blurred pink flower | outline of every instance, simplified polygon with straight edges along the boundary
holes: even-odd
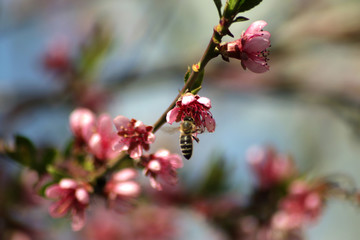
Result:
[[[209,132],[214,132],[216,125],[214,118],[209,110],[211,107],[211,103],[210,99],[205,97],[201,97],[198,95],[194,95],[191,93],[185,93],[177,102],[175,107],[167,113],[166,119],[169,124],[171,124],[175,121],[176,122],[183,121],[185,117],[190,117],[194,119],[194,122],[198,129],[200,133],[205,131],[205,127]]]
[[[97,120],[97,123],[94,132],[91,136],[88,143],[89,151],[95,155],[97,159],[102,160],[106,160],[113,159],[119,156],[120,152],[113,150],[113,145],[118,141],[120,137],[118,136],[113,128],[112,120],[110,116],[106,114],[101,114]]]
[[[293,229],[300,228],[306,224],[313,222],[318,219],[322,211],[324,204],[323,198],[320,193],[313,188],[307,183],[301,180],[297,180],[290,185],[289,192],[285,198],[281,200],[279,206],[280,210],[273,216],[272,220],[272,224],[274,228],[284,230],[289,230]]]
[[[43,61],[44,67],[48,70],[54,71],[56,73],[64,73],[70,70],[72,66],[68,44],[62,41],[57,41],[52,44],[49,48],[45,54]]]
[[[86,183],[81,183],[71,179],[64,178],[58,184],[54,184],[50,186],[46,189],[45,195],[50,199],[59,199],[49,207],[49,212],[51,216],[55,218],[59,218],[65,216],[69,211],[72,218],[72,230],[76,231],[80,230],[84,226],[85,222],[85,210],[89,204],[89,194],[92,190],[92,187]]]
[[[72,85],[73,94],[74,100],[76,105],[82,106],[93,110],[94,111],[100,111],[106,107],[106,105],[111,98],[111,94],[105,89],[102,87],[95,84],[90,84],[87,82],[79,82],[77,83]]]
[[[90,218],[87,225],[82,232],[84,235],[84,239],[91,240],[97,240],[101,239],[108,240],[161,240],[178,239],[177,234],[179,229],[176,224],[176,220],[180,214],[180,211],[169,207],[163,206],[159,207],[152,205],[147,205],[141,204],[130,212],[123,214],[117,214],[113,211],[109,211],[106,209],[99,208],[94,211],[94,215]]]
[[[143,149],[148,151],[150,147],[149,145],[155,141],[155,136],[152,132],[152,126],[146,126],[140,121],[133,119],[129,120],[129,119],[125,117],[120,115],[121,116],[116,117],[113,121],[120,137],[118,141],[112,146],[115,151],[127,151],[131,158],[135,159],[140,157],[143,153]]]
[[[241,36],[241,38],[231,42],[229,42],[222,46],[223,57],[229,58],[227,57],[235,58],[241,60],[241,64],[244,69],[249,68],[252,72],[257,73],[262,73],[268,71],[269,67],[267,63],[268,59],[267,58],[268,53],[267,48],[270,47],[270,32],[261,30],[268,24],[265,21],[261,20],[255,22],[251,24],[245,32]]]
[[[259,184],[261,188],[268,188],[285,181],[294,176],[296,173],[295,165],[290,157],[276,153],[274,149],[270,148],[263,149],[258,147],[253,147],[248,150],[247,155],[247,160],[256,176]]]
[[[131,200],[133,198],[139,196],[140,192],[140,185],[133,180],[137,175],[137,171],[131,168],[127,168],[119,171],[112,175],[111,179],[107,182],[105,188],[105,192],[107,195],[111,205],[118,203],[122,205],[126,205],[127,201]]]
[[[34,239],[31,235],[23,231],[19,230],[15,230],[11,235],[10,239],[8,240],[30,240]]]
[[[143,156],[141,159],[141,163],[144,167],[144,174],[150,177],[150,183],[152,187],[158,190],[162,190],[162,186],[160,182],[162,182],[173,185],[177,183],[178,179],[176,169],[178,168],[182,168],[183,166],[182,158],[176,154],[172,154],[167,150],[158,150],[155,154],[151,154],[147,156]]]
[[[254,216],[245,216],[239,219],[237,237],[236,239],[247,240],[305,240],[301,229],[281,230],[272,228],[271,226],[260,221]]]
[[[84,108],[77,108],[71,113],[69,118],[71,131],[77,139],[79,139],[84,142],[87,143],[94,131],[96,123],[96,117],[94,113],[88,109]]]

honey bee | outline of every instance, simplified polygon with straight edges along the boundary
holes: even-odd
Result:
[[[193,149],[193,139],[199,143],[199,139],[196,137],[192,135],[198,131],[198,130],[194,122],[194,119],[190,117],[185,117],[183,121],[181,122],[180,127],[180,136],[179,138],[180,146],[183,156],[188,160],[191,158]]]

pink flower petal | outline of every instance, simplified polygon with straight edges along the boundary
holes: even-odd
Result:
[[[112,148],[108,148],[106,154],[106,159],[113,159],[117,158],[120,154],[120,152],[118,151],[113,150]],[[109,145],[111,146],[114,144]]]
[[[73,133],[76,137],[81,137],[87,140],[90,136],[95,125],[96,119],[96,117],[93,112],[92,113],[89,109],[83,108],[78,108],[73,111],[70,115],[69,119],[70,125],[70,127]]]
[[[255,34],[262,30],[267,24],[268,23],[262,20],[258,20],[260,21],[256,21],[251,24],[245,32],[244,34],[246,35],[247,34]]]
[[[283,211],[279,211],[274,215],[272,219],[272,223],[273,227],[277,229],[281,229],[284,230],[289,229],[289,225],[290,219],[288,215]]]
[[[56,202],[49,206],[49,214],[54,218],[59,218],[65,216],[66,214],[72,206],[73,202],[73,198],[68,196],[69,197],[67,197]]]
[[[64,189],[75,189],[78,185],[76,181],[72,179],[69,179],[65,178],[63,179],[59,182],[59,186]]]
[[[100,134],[96,133],[94,134],[93,134],[88,143],[91,153],[95,154],[98,158],[102,158],[102,148],[103,150],[101,143],[101,138]]]
[[[216,124],[214,119],[211,115],[207,114],[206,116],[205,114],[205,127],[207,128],[208,132],[214,132],[215,130]]]
[[[64,191],[58,184],[54,184],[54,185],[47,187],[45,193],[46,197],[54,199],[56,199],[64,195]]]
[[[264,160],[265,156],[265,151],[261,148],[257,146],[253,146],[251,147],[250,147],[246,154],[247,158],[247,162],[248,161],[250,165],[257,167],[261,165],[261,164]]]
[[[184,95],[183,94],[182,101],[182,105],[187,105],[191,103],[196,100],[195,96],[193,94],[189,93]]]
[[[89,202],[89,195],[87,191],[83,188],[78,188],[75,192],[75,196],[78,201],[83,204],[88,204]]]
[[[322,204],[320,195],[318,193],[314,192],[312,193],[311,193],[306,197],[304,205],[305,205],[305,207],[311,210],[313,210],[320,209]]]
[[[122,128],[127,128],[128,125],[130,121],[129,120],[129,119],[123,116],[120,115],[116,117],[113,121],[114,124],[117,130],[122,130]]]
[[[183,167],[183,163],[182,159],[179,155],[175,154],[172,154],[171,157],[170,162],[173,168],[181,168]]]
[[[270,40],[260,36],[258,37],[254,37],[250,39],[244,44],[243,51],[247,52],[248,53],[254,53],[261,52],[265,50],[270,46]]]
[[[261,60],[254,60],[250,58],[247,60],[243,60],[242,63],[245,66],[250,70],[255,73],[263,73],[269,70],[269,66],[265,64],[267,63],[266,62]]]
[[[137,128],[137,131],[146,131],[146,127],[143,123],[142,121],[137,120],[134,125],[135,128]]]
[[[112,121],[110,116],[106,114],[102,114],[98,119],[98,132],[101,136],[102,138],[107,139],[111,138],[111,137],[114,132],[112,125]]]
[[[113,180],[118,182],[123,181],[125,181],[137,177],[137,171],[131,168],[125,168],[127,169],[123,169],[115,173],[112,177]]]
[[[162,149],[158,150],[154,155],[154,158],[162,158],[167,157],[171,154],[170,153],[168,150],[164,149]]]
[[[178,114],[180,110],[180,108],[178,107],[176,107],[174,108],[167,113],[166,119],[169,124],[171,124],[175,121],[176,121]]]
[[[112,148],[113,148],[114,151],[122,152],[123,151],[127,151],[129,147],[128,144],[127,144],[122,141],[119,141],[114,143]]]
[[[196,101],[208,108],[211,108],[211,100],[209,98],[203,97],[201,97]]]
[[[134,149],[131,150],[130,155],[131,158],[136,159],[140,157],[141,155],[142,157],[143,149],[142,151],[142,147],[141,145],[137,145]]]
[[[72,224],[71,224],[73,231],[78,231],[82,229],[84,227],[85,223],[85,214],[84,210],[80,210],[76,211],[74,209],[74,212],[72,214]]]
[[[147,139],[146,143],[150,144],[154,142],[155,140],[155,135],[153,133],[149,133]]]
[[[133,181],[127,181],[129,182],[124,182],[116,184],[113,190],[113,192],[121,196],[130,197],[137,197],[140,193],[140,188],[139,184]]]
[[[148,163],[147,167],[150,171],[157,172],[161,170],[161,165],[159,161],[157,160],[152,160]]]
[[[290,189],[291,190],[289,190],[291,194],[298,195],[303,194],[308,191],[308,185],[304,182],[300,180],[296,180],[298,181],[295,181],[291,184]]]
[[[152,177],[150,177],[149,182],[150,180],[150,185],[155,189],[159,191],[163,190],[162,189],[162,187],[160,183],[156,181],[156,179]]]

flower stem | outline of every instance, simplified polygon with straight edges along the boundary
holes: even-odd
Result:
[[[178,100],[187,90],[191,91],[193,85],[199,76],[199,75],[204,69],[208,62],[212,59],[218,56],[219,54],[216,49],[220,43],[222,36],[226,35],[231,21],[223,17],[218,25],[214,28],[214,32],[204,53],[199,63],[196,66],[195,70],[193,66],[192,71],[188,79],[183,87],[173,101],[156,122],[153,126],[153,132],[155,133],[166,121],[166,116],[169,111],[173,108]]]

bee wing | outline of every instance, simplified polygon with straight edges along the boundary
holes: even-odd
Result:
[[[165,126],[161,128],[162,133],[163,132],[167,132],[165,133],[171,134],[178,133],[179,131],[179,127],[175,127],[175,126],[173,127]]]

